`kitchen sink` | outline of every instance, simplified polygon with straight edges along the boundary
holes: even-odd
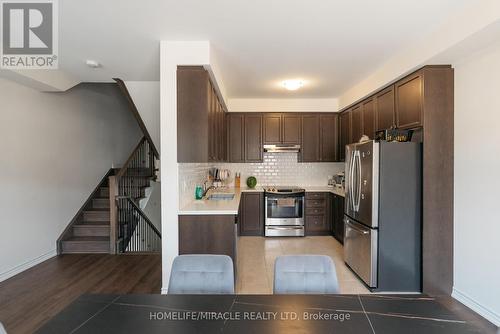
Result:
[[[234,199],[235,195],[234,193],[213,193],[208,196],[209,201],[210,200],[230,200]]]

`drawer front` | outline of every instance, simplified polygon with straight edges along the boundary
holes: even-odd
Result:
[[[346,262],[358,275],[365,283],[371,287],[377,287],[377,280],[378,260],[377,256],[378,252],[378,233],[377,229],[371,229],[357,223],[353,222],[346,215],[345,220],[344,258]]]
[[[326,200],[324,199],[306,199],[306,209],[309,208],[326,208]]]
[[[321,216],[306,216],[306,230],[309,231],[315,232],[316,231],[328,231],[328,225],[326,221],[326,217],[323,215],[319,215]]]
[[[306,210],[306,215],[325,215],[326,211],[325,207],[307,207]]]
[[[266,226],[265,231],[265,236],[268,237],[279,237],[292,236],[290,237],[304,236],[304,228],[303,226],[297,227],[290,227],[292,226],[286,227]]]
[[[321,192],[306,192],[305,196],[307,200],[308,199],[326,199],[326,197],[328,194],[329,193]]]

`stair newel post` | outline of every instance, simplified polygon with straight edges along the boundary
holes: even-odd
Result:
[[[116,200],[118,193],[118,181],[116,176],[109,176],[109,190],[110,212],[110,254],[117,254],[118,250],[117,249],[118,221],[118,206]]]

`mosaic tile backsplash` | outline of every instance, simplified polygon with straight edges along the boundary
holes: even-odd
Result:
[[[231,176],[229,180],[229,185],[233,185],[234,176],[236,172],[241,173],[241,182],[242,186],[246,184],[247,177],[251,176],[255,176],[258,182],[258,186],[267,185],[319,186],[326,186],[328,181],[328,176],[333,175],[344,170],[344,163],[298,163],[298,153],[265,153],[264,158],[262,163],[185,163],[179,164],[179,183],[181,207],[193,198],[196,184],[202,184],[207,174],[208,168],[213,167],[227,169],[231,171]]]

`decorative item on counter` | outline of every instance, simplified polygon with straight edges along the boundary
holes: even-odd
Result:
[[[212,185],[216,188],[223,187],[225,182],[229,179],[230,175],[230,171],[226,169],[220,169],[214,167],[209,169],[209,179],[212,180]]]
[[[203,187],[200,185],[196,185],[195,192],[195,199],[197,200],[201,200],[203,197]]]
[[[333,186],[334,184],[334,182],[333,175],[329,175],[328,178],[328,186]]]
[[[248,187],[252,189],[257,185],[257,179],[253,176],[249,176],[251,177],[248,177],[246,182]]]
[[[384,140],[388,142],[410,142],[412,137],[413,131],[413,130],[400,129],[394,128],[390,128],[392,129],[381,130],[376,132],[375,136],[375,140]]]
[[[234,184],[235,188],[240,188],[241,182],[241,175],[238,171],[236,174],[235,172],[235,179]]]
[[[370,140],[369,136],[365,135],[364,135],[360,138],[359,143],[361,143],[365,142],[370,141]]]
[[[219,179],[224,182],[225,181],[230,177],[230,171],[226,169],[221,169],[219,172]]]

